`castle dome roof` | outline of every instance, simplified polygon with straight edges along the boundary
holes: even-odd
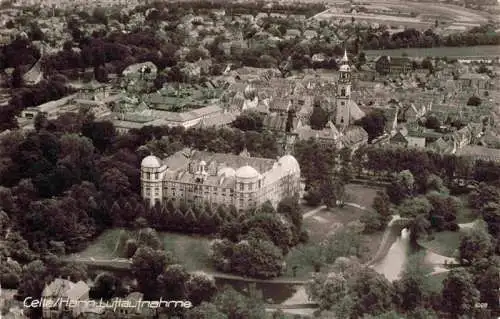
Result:
[[[144,158],[141,163],[141,167],[146,168],[159,168],[162,166],[162,162],[161,161],[158,157],[151,155]]]
[[[260,176],[259,172],[255,169],[252,167],[248,165],[247,165],[239,168],[236,172],[236,176],[237,178],[248,179],[256,178]]]

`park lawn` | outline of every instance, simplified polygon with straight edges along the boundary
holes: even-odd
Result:
[[[438,232],[433,234],[433,240],[423,240],[418,243],[423,247],[437,254],[442,255],[448,257],[455,257],[456,253],[459,248],[462,232],[458,231],[457,232],[448,231]]]
[[[371,208],[373,203],[373,199],[375,198],[377,192],[385,189],[381,187],[363,185],[357,184],[347,184],[346,187],[347,197],[348,197],[346,201],[355,203],[367,208]]]
[[[160,232],[159,234],[164,244],[164,249],[171,252],[177,259],[179,263],[185,266],[188,270],[193,271],[203,270],[204,271],[215,271],[209,259],[210,244],[211,240],[208,238],[191,235],[187,235],[167,232]]]
[[[163,242],[165,250],[172,252],[176,259],[189,270],[207,270],[211,268],[209,259],[209,249],[210,239],[202,237],[179,234],[167,232],[159,232],[158,234]],[[120,244],[120,238],[125,231],[131,234],[131,232],[120,228],[116,228],[105,231],[99,236],[83,251],[77,254],[83,258],[92,257],[97,259],[102,258],[114,258],[123,257],[122,253],[123,249]]]
[[[428,285],[429,283],[429,288],[431,292],[435,292],[438,293],[442,291],[443,286],[443,282],[447,276],[449,274],[446,272],[442,272],[444,273],[439,273],[431,276],[431,280],[427,281]]]
[[[463,207],[463,208],[459,210],[457,215],[456,217],[456,221],[458,224],[469,223],[474,221],[478,218],[478,214],[473,208],[467,207]]]
[[[86,249],[81,252],[76,254],[83,258],[91,257],[96,258],[110,258],[121,257],[120,254],[118,245],[120,237],[125,230],[120,228],[113,228],[105,231],[92,242]]]

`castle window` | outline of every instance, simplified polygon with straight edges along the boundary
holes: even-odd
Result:
[[[346,90],[347,89],[343,88],[341,90],[341,96],[346,96]]]
[[[344,123],[344,118],[341,118],[340,122],[343,123]]]
[[[155,174],[155,179],[158,180],[159,178],[159,174],[157,171]]]
[[[147,179],[151,179],[151,173],[149,172],[146,173]]]
[[[343,101],[341,101],[341,105],[344,106],[345,106],[345,102]]]
[[[243,183],[239,183],[240,191],[243,191],[244,189],[244,184]]]
[[[253,184],[251,182],[248,186],[248,190],[251,191],[252,189]]]

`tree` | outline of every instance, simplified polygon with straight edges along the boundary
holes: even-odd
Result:
[[[479,259],[488,257],[492,250],[492,237],[488,234],[485,223],[478,223],[461,238],[459,249],[460,259],[462,264],[470,265]]]
[[[99,181],[100,189],[111,199],[117,199],[121,196],[125,196],[129,194],[131,189],[130,182],[126,175],[116,168],[113,168],[109,170],[104,172],[101,177]],[[117,212],[121,217],[121,209]],[[119,207],[117,203],[115,204]]]
[[[283,270],[283,255],[280,249],[271,242],[265,240],[253,239],[241,241],[234,246],[233,253],[231,257],[231,269],[236,273],[246,276],[258,278],[270,278],[279,276]]]
[[[94,9],[92,13],[92,17],[95,22],[98,23],[106,25],[108,24],[108,16],[105,8],[101,7],[98,7]]]
[[[247,229],[249,231],[256,231],[260,230],[278,247],[283,251],[285,255],[293,244],[293,233],[291,225],[288,221],[282,219],[279,215],[267,213],[261,213],[247,219],[244,223],[244,229]]]
[[[131,270],[138,282],[139,290],[144,293],[146,299],[153,297],[158,288],[157,285],[157,280],[159,275],[163,274],[165,267],[173,261],[171,256],[162,251],[154,250],[149,247],[139,247],[137,250],[132,259]]]
[[[185,285],[190,276],[186,269],[181,265],[175,264],[167,267],[164,271],[158,278],[162,291],[161,296],[168,300],[181,300],[186,298],[186,292]]]
[[[324,129],[328,121],[328,114],[321,106],[317,105],[313,107],[313,109],[312,113],[310,117],[310,125],[313,130],[320,130]]]
[[[206,301],[210,301],[214,296],[217,291],[217,288],[213,279],[204,274],[193,274],[186,283],[186,290],[188,298],[193,305],[197,306]]]
[[[496,205],[490,205],[492,206],[485,207],[481,212],[484,220],[486,223],[488,227],[488,232],[495,238],[499,238],[500,232],[500,206]],[[497,242],[497,250],[498,250],[500,243],[500,242]]]
[[[266,312],[261,299],[261,295],[255,291],[255,285],[250,285],[248,292],[248,297],[244,296],[228,286],[214,298],[214,303],[219,311],[225,314],[229,318],[261,319],[266,317]]]
[[[443,283],[442,298],[442,310],[455,318],[459,316],[466,316],[471,318],[476,304],[479,300],[479,292],[475,287],[471,275],[463,269],[452,269],[448,274]]]
[[[392,301],[394,292],[391,283],[382,275],[377,273],[373,270],[368,268],[363,268],[353,281],[349,285],[350,294],[353,298],[354,303],[353,312],[354,316],[361,316],[364,314],[378,315],[390,310],[393,306]]]
[[[211,303],[203,302],[202,304],[194,308],[190,309],[186,312],[186,319],[229,319],[229,317],[228,316],[217,309],[217,306]]]
[[[473,95],[468,100],[467,105],[470,106],[480,106],[482,103],[482,101],[480,97]]]
[[[10,259],[0,261],[0,284],[2,288],[11,289],[17,289],[18,286],[21,279],[22,271],[22,267],[17,261]],[[2,259],[4,258],[2,255]]]
[[[490,205],[490,203],[500,203],[500,193],[499,189],[491,185],[484,183],[480,183],[477,189],[473,190],[469,195],[468,201],[470,206],[477,209],[482,209],[482,208]]]
[[[302,222],[303,218],[299,204],[298,197],[287,197],[278,202],[277,212],[285,216],[291,221],[294,226],[294,234],[297,236],[300,231],[302,227]]]
[[[263,126],[263,116],[256,112],[244,112],[238,116],[233,123],[233,126],[243,131],[256,131],[260,132],[262,130]]]
[[[43,290],[49,278],[49,273],[47,268],[44,263],[40,260],[35,260],[24,267],[23,271],[19,285],[18,291],[18,295],[22,297],[22,298],[31,297],[35,299],[40,298]]]
[[[83,281],[87,280],[88,276],[88,269],[86,265],[78,263],[70,262],[63,266],[59,269],[59,275],[63,278],[69,278],[72,282],[77,282],[81,280]]]
[[[368,134],[368,142],[370,142],[374,139],[383,134],[386,126],[387,119],[383,111],[384,110],[376,109],[367,114],[362,118],[358,120],[355,124],[363,127]]]
[[[436,130],[440,128],[441,127],[441,123],[437,117],[434,115],[432,114],[428,116],[425,122],[425,127],[431,129]]]
[[[90,294],[92,299],[99,299],[108,300],[114,297],[120,284],[119,280],[113,275],[108,273],[101,273],[96,277],[94,286],[92,288]]]
[[[430,296],[432,284],[431,285],[432,278],[426,275],[433,270],[425,264],[425,254],[419,253],[408,256],[409,257],[406,268],[402,275],[400,280],[396,281],[394,284],[396,292],[396,297],[400,308],[406,312],[411,312],[425,305]]]
[[[104,66],[100,65],[94,67],[94,76],[95,80],[101,83],[107,83],[109,80],[108,76],[108,72]]]
[[[361,234],[364,230],[364,225],[359,222],[350,222],[348,225],[328,236],[322,245],[326,263],[332,263],[340,257],[358,256],[361,251]]]
[[[159,250],[163,249],[163,244],[159,236],[155,230],[151,228],[144,228],[146,229],[142,229],[139,231],[138,244],[140,246],[147,246],[153,248],[151,249]]]
[[[12,73],[12,77],[11,84],[13,88],[20,88],[24,86],[24,82],[22,70],[19,66],[17,67],[15,67]]]
[[[387,193],[392,203],[399,204],[404,199],[410,197],[414,194],[415,188],[415,180],[413,174],[408,170],[404,170],[399,173],[389,186],[387,190]]]
[[[402,201],[397,210],[399,214],[403,217],[416,217],[420,215],[424,215],[426,216],[432,211],[433,207],[428,198],[421,196],[415,197],[406,199]]]
[[[422,236],[422,235],[426,235],[430,229],[431,225],[425,214],[421,214],[412,219],[412,220],[409,225],[410,237],[410,241],[415,245],[418,241]]]
[[[500,267],[497,265],[490,265],[478,275],[476,281],[476,286],[480,293],[480,302],[488,304],[488,308],[494,311],[499,311],[500,305],[498,298],[498,292],[500,288]]]
[[[329,310],[333,306],[339,302],[348,294],[346,278],[341,274],[333,272],[327,275],[323,274],[315,274],[311,280],[306,284],[306,291],[310,300],[318,301],[320,309],[324,310],[325,309]]]
[[[94,145],[99,151],[104,152],[108,146],[109,147],[116,136],[116,131],[114,125],[110,122],[105,121],[103,122],[93,122],[84,124],[82,128],[82,134],[87,137],[91,139]]]
[[[381,216],[385,217],[389,217],[391,215],[390,208],[390,201],[388,196],[386,192],[384,191],[377,191],[376,195],[373,200],[373,204],[372,206],[375,211]]]

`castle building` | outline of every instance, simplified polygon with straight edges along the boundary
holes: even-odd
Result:
[[[300,189],[300,166],[294,157],[290,155],[283,156],[277,160],[251,157],[245,151],[239,155],[183,150],[163,160],[155,156],[148,156],[143,159],[141,165],[141,179],[142,197],[151,205],[172,200],[177,202],[182,201],[189,203],[202,202],[217,204],[233,205],[238,209],[243,210],[258,206],[269,200],[275,207],[284,198],[298,194]]]

